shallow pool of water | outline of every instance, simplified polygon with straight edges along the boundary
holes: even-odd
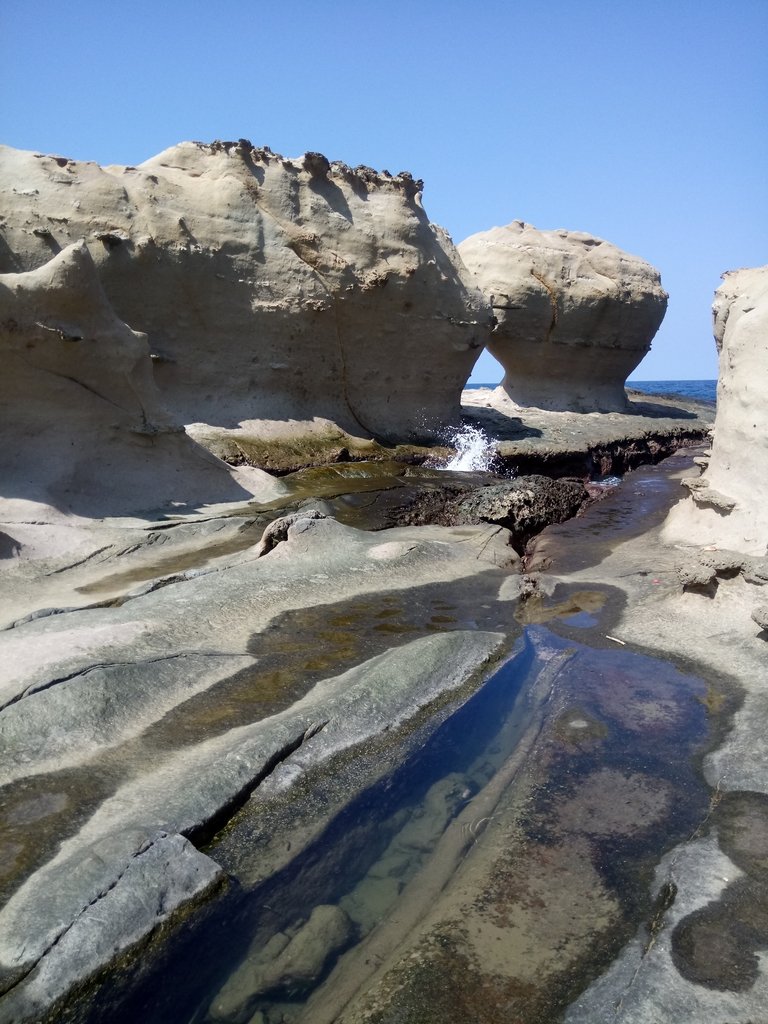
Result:
[[[647,874],[661,851],[692,830],[706,811],[709,792],[695,771],[696,758],[708,740],[705,684],[664,662],[623,650],[597,651],[537,626],[529,627],[514,656],[467,701],[442,720],[426,720],[388,749],[386,739],[372,751],[362,751],[297,789],[295,798],[313,805],[309,817],[329,818],[311,840],[302,844],[302,814],[287,805],[275,816],[267,804],[254,799],[207,851],[239,882],[203,920],[178,939],[175,954],[110,1017],[122,1023],[129,1020],[282,1024],[333,1021],[338,992],[372,983],[385,960],[396,973],[412,955],[408,927],[395,927],[412,912],[439,921],[441,904],[453,907],[456,891],[484,890],[464,913],[477,916],[480,935],[486,913],[511,922],[495,941],[518,943],[507,890],[485,891],[483,848],[497,849],[496,858],[519,847],[519,864],[569,840],[589,848],[595,876],[618,908],[608,923],[581,937],[578,961],[584,983],[606,958],[617,936],[630,932],[648,909]],[[552,892],[566,917],[569,900],[590,898],[577,871],[568,886],[552,878]],[[275,874],[260,879],[261,866],[281,843],[296,851]],[[530,954],[546,960],[562,940],[555,927]],[[442,872],[446,882],[429,905],[418,908],[419,897]],[[323,913],[344,926],[314,936],[312,922]],[[550,1011],[566,997],[554,986]],[[428,956],[420,965],[425,971],[438,969]],[[527,756],[515,767],[522,742]],[[527,792],[522,808],[515,794]]]

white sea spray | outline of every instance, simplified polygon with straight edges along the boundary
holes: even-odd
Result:
[[[470,425],[465,425],[460,428],[447,439],[447,444],[456,449],[456,454],[446,464],[439,467],[446,470],[471,472],[476,471],[490,471],[497,454],[495,440],[488,437],[481,428]]]

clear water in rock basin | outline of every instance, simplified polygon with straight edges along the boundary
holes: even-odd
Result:
[[[496,601],[498,581],[494,572],[470,597],[477,607],[476,627],[513,630],[513,617],[527,629],[516,656],[472,696],[429,711],[398,735],[388,733],[319,773],[306,772],[283,799],[252,799],[208,850],[230,875],[230,887],[175,927],[162,951],[127,961],[77,1019],[86,1024],[161,1024],[318,1024],[339,1022],[489,1024],[498,1020],[550,1023],[607,963],[640,922],[654,920],[648,881],[661,854],[706,819],[711,795],[696,770],[720,697],[699,680],[661,661],[623,650],[603,650],[622,599],[607,586],[586,591],[561,586],[553,595],[519,605]],[[589,519],[554,530],[543,550],[590,564],[626,530],[631,534],[661,514],[666,486],[660,466],[631,475],[632,484],[595,506]],[[439,604],[434,594],[421,629],[474,628],[457,597]],[[366,610],[375,636],[392,620],[392,604]],[[360,989],[357,1009],[342,1010],[348,992]],[[415,624],[413,609],[403,606],[402,628]],[[328,635],[323,651],[331,657],[335,639]]]
[[[505,1006],[526,1021],[550,1020],[651,910],[647,882],[659,853],[693,830],[706,813],[710,794],[693,767],[709,736],[705,685],[667,663],[623,650],[598,651],[537,625],[528,628],[513,657],[458,709],[418,723],[412,733],[340,761],[275,807],[253,800],[208,851],[230,873],[236,885],[177,941],[172,957],[108,1018],[115,1021],[327,1024],[340,1018],[349,991],[387,992],[391,1011],[372,1020],[454,1021],[458,1024],[499,1019],[498,993],[482,963],[509,944]],[[520,943],[521,914],[536,906],[543,888],[548,896],[536,913],[549,923],[528,942],[525,962],[511,954]],[[568,623],[574,603],[567,591],[553,599],[556,620],[583,633],[588,622]],[[261,878],[277,844],[293,847],[280,870]],[[568,849],[588,862],[589,874],[555,855]],[[462,985],[483,1003],[480,1016],[460,999]],[[321,913],[344,925],[335,931],[313,927]],[[317,814],[329,816],[319,831],[302,830]],[[570,957],[575,973],[568,987],[561,979]],[[596,599],[583,599],[595,620],[601,613]],[[529,966],[539,964],[541,983],[533,986]],[[453,936],[449,946],[431,940],[447,931]],[[560,980],[543,981],[554,962]],[[313,806],[308,816],[296,807],[297,800]],[[466,936],[456,922],[473,922]],[[574,924],[569,908],[581,907]]]

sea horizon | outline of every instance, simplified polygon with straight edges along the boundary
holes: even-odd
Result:
[[[649,394],[662,396],[677,395],[687,398],[714,404],[716,400],[717,378],[707,379],[648,380],[630,379],[626,382],[626,387]],[[479,389],[484,388],[495,389],[501,382],[469,383],[465,385],[465,389]]]

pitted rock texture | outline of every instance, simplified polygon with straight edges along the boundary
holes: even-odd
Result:
[[[137,167],[111,167],[0,147],[0,194],[5,215],[0,225],[0,272],[35,270],[72,242],[84,236],[105,290],[119,317],[148,336],[159,390],[177,421],[229,428],[255,420],[328,419],[353,432],[389,437],[430,436],[435,429],[459,421],[461,390],[486,339],[490,314],[487,303],[470,283],[447,233],[430,224],[420,202],[422,184],[405,171],[397,175],[330,162],[315,152],[291,161],[241,139],[238,143],[180,143]]]
[[[117,317],[105,294],[87,246],[80,242],[69,245],[34,271],[0,274],[0,348],[3,370],[0,380],[0,475],[2,482],[2,512],[6,522],[44,517],[41,505],[65,514],[125,514],[169,504],[246,499],[254,492],[237,484],[233,471],[185,436],[180,426],[175,428],[154,383],[147,337],[132,330]]]
[[[623,411],[628,407],[623,383],[647,352],[666,311],[667,298],[658,273],[649,263],[587,233],[562,230],[541,231],[519,220],[471,236],[457,246],[462,259],[491,304],[496,321],[487,347],[505,368],[504,390],[517,405],[559,411]]]
[[[720,356],[717,407],[711,456],[701,476],[685,481],[692,494],[672,510],[665,531],[667,540],[686,543],[717,544],[721,547],[752,555],[768,554],[768,404],[765,397],[765,382],[768,375],[768,270],[767,266],[728,272],[716,293],[713,308],[715,339]]]

